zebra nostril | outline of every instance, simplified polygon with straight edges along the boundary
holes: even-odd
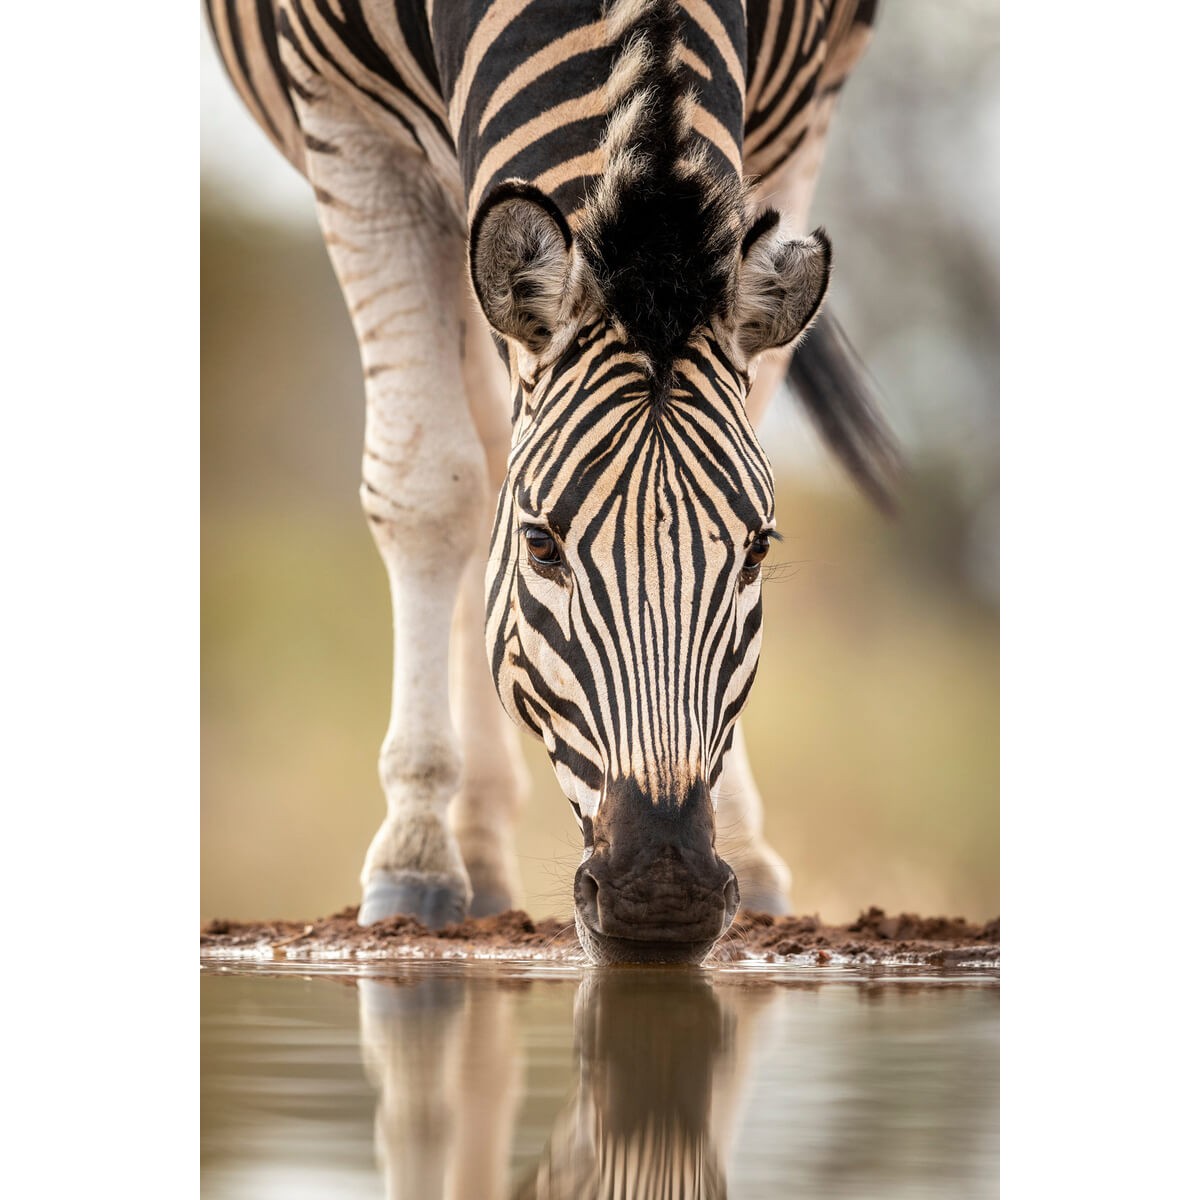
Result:
[[[598,902],[599,890],[598,883],[591,873],[584,871],[579,875],[576,887],[576,902],[577,910],[588,926],[595,930],[600,931],[600,918]]]
[[[725,929],[731,924],[737,911],[740,901],[740,890],[735,876],[731,873],[724,889],[724,898],[726,911],[725,922]]]

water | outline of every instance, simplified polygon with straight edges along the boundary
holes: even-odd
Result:
[[[541,964],[418,962],[320,967],[311,964],[207,965],[202,974],[202,1195],[211,1198],[387,1197],[391,1200],[490,1200],[502,1197],[584,1197],[885,1198],[995,1197],[998,1193],[998,980],[992,971],[880,973],[745,966],[716,970],[589,969]]]

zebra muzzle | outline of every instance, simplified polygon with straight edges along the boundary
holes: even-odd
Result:
[[[739,903],[738,883],[732,869],[714,850],[711,799],[703,786],[693,787],[682,804],[652,804],[634,788],[618,789],[610,785],[596,823],[596,838],[593,852],[577,871],[574,890],[577,930],[585,950],[599,962],[700,962],[732,921]]]

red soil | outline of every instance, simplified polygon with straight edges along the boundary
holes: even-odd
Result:
[[[524,911],[515,910],[485,918],[473,918],[433,933],[412,918],[397,916],[364,928],[356,924],[357,908],[353,907],[310,923],[288,921],[242,922],[213,920],[201,929],[201,957],[253,955],[304,959],[404,957],[550,958],[569,961],[583,958],[572,922],[549,919],[535,923]],[[848,926],[824,925],[817,916],[775,917],[759,913],[741,913],[708,959],[711,964],[750,960],[783,961],[798,956],[818,964],[847,959],[862,964],[885,960],[949,966],[964,962],[999,962],[999,918],[978,926],[959,918],[925,918],[910,914],[891,916],[872,906]]]

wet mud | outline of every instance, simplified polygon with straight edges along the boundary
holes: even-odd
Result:
[[[364,928],[356,925],[357,907],[349,907],[336,914],[310,922],[282,921],[244,922],[213,920],[201,928],[201,956],[211,958],[240,957],[325,960],[338,959],[422,958],[536,959],[581,962],[585,960],[571,921],[548,919],[537,922],[518,909],[487,918],[472,918],[433,933],[413,918],[396,916]],[[976,925],[959,918],[925,917],[904,913],[892,916],[873,906],[848,925],[826,925],[817,915],[778,917],[753,912],[741,913],[708,957],[708,963],[787,962],[818,966],[834,964],[999,965],[999,919]]]

